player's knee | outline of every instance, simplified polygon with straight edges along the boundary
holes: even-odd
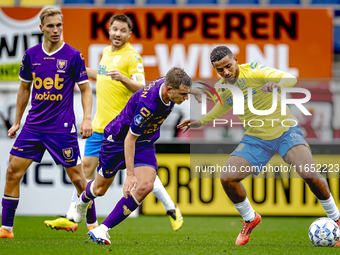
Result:
[[[136,189],[136,193],[137,192],[139,196],[143,196],[143,197],[150,193],[153,189],[153,182],[149,181],[151,182],[146,181],[141,183],[140,184]]]
[[[98,197],[105,195],[106,191],[107,191],[106,187],[102,186],[98,186],[93,188],[95,189],[93,190],[95,195]]]
[[[234,180],[233,178],[223,177],[220,178],[221,183],[223,186],[227,186],[231,184]]]
[[[7,169],[6,176],[6,180],[7,182],[20,181],[20,180],[23,175],[20,170],[20,166],[11,164],[10,163]]]

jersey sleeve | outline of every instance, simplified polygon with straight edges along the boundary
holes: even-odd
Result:
[[[19,75],[20,80],[24,81],[25,82],[31,82],[33,80],[31,70],[30,60],[30,56],[25,52],[24,56],[23,56],[20,68],[20,72]]]
[[[297,80],[296,77],[290,74],[274,68],[271,68],[267,66],[257,63],[251,63],[252,72],[255,77],[259,79],[263,79],[263,84],[270,82],[274,82],[277,83],[282,87],[292,87],[296,84]]]
[[[151,109],[142,101],[141,100],[138,104],[136,109],[134,113],[133,120],[130,126],[130,131],[133,135],[138,136],[139,136],[143,133],[145,126],[144,128],[144,124],[148,118],[152,113]]]
[[[131,55],[128,67],[128,74],[130,78],[136,81],[140,82],[145,85],[145,75],[144,68],[142,60],[142,57],[136,52],[132,54]]]
[[[88,77],[86,69],[84,57],[83,57],[82,53],[78,52],[75,57],[74,64],[74,74],[75,80],[79,85],[84,83],[87,82],[88,82]]]

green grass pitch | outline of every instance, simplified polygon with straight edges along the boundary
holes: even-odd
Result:
[[[214,217],[184,216],[184,225],[177,233],[172,230],[168,216],[142,216],[128,219],[109,232],[111,236],[111,246],[101,246],[88,240],[86,225],[84,222],[80,224],[77,231],[71,232],[47,228],[42,222],[47,219],[53,219],[53,217],[16,217],[14,229],[15,239],[0,239],[0,254],[21,254],[61,254],[65,255],[88,254],[180,254],[309,254],[340,254],[340,247],[314,247],[308,239],[308,229],[310,225],[316,218],[288,217],[263,217],[261,225],[253,230],[250,240],[245,246],[234,246],[235,240],[242,226],[239,221],[240,217]],[[99,222],[104,221],[100,217]]]

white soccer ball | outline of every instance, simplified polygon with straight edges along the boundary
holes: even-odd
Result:
[[[316,246],[333,246],[338,242],[340,235],[340,231],[338,226],[336,222],[329,218],[319,218],[312,223],[309,229],[309,237],[312,243]]]

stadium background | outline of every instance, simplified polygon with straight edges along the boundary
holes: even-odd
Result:
[[[209,53],[214,46],[226,44],[237,54],[239,63],[257,62],[292,73],[299,78],[299,86],[306,88],[312,93],[312,98],[305,106],[312,112],[312,116],[304,116],[294,110],[314,154],[316,163],[323,165],[323,170],[340,163],[339,157],[340,119],[340,85],[337,79],[340,75],[339,69],[340,37],[339,20],[337,16],[338,0],[327,4],[320,1],[270,0],[255,1],[217,0],[159,1],[148,0],[88,1],[76,1],[0,0],[0,187],[2,195],[9,152],[13,142],[7,136],[7,130],[14,120],[16,96],[19,83],[18,72],[24,50],[40,42],[42,38],[39,28],[38,12],[47,4],[61,9],[64,15],[64,41],[83,52],[88,67],[96,68],[103,48],[109,42],[107,30],[110,15],[118,13],[126,13],[132,18],[135,28],[130,41],[143,58],[147,81],[163,75],[174,65],[183,67],[192,78],[212,84],[218,79],[210,64]],[[192,102],[180,107],[175,107],[175,111],[163,125],[161,138],[157,145],[160,176],[174,202],[179,205],[184,215],[237,215],[236,211],[224,193],[218,179],[210,175],[197,178],[190,175],[190,162],[194,159],[200,159],[203,165],[224,164],[242,136],[243,128],[214,128],[208,127],[190,132],[190,135],[184,136],[174,128],[181,119],[189,117]],[[288,178],[287,174],[245,179],[248,196],[256,211],[263,215],[303,215],[324,216],[323,209],[299,178]],[[57,167],[46,153],[43,161],[30,167],[21,184],[21,200],[17,215],[49,215],[64,214],[68,206],[72,186],[61,167]],[[119,177],[106,196],[98,200],[98,215],[107,215],[116,201],[120,198],[124,176]],[[164,207],[150,194],[145,200],[141,212],[145,214],[164,214]],[[340,197],[339,172],[325,173],[335,200],[339,207]],[[79,93],[75,94],[75,106],[78,129],[82,118]],[[58,192],[62,194],[59,203],[49,203],[47,199]],[[269,164],[279,166],[284,163],[276,155]],[[191,152],[192,146],[199,148],[195,153]],[[94,93],[96,85],[92,80],[91,84]],[[95,113],[95,92],[93,114]]]

